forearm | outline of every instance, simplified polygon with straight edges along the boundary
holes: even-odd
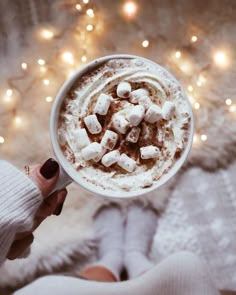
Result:
[[[1,180],[0,189],[0,264],[4,261],[11,245],[15,237],[16,233],[27,231],[32,228],[34,215],[42,202],[42,197],[38,188],[30,178],[10,164],[4,161],[0,161],[0,182]]]

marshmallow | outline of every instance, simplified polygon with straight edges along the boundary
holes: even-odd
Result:
[[[103,146],[101,152],[102,153],[100,153],[94,158],[92,159],[96,162],[99,162],[102,158],[106,152],[107,151]]]
[[[127,155],[123,153],[120,157],[118,161],[118,165],[125,170],[129,172],[133,172],[135,170],[136,166],[136,161],[135,161],[131,158],[127,156]]]
[[[130,125],[128,121],[121,115],[116,115],[115,117],[114,115],[113,123],[113,127],[119,132],[123,134],[125,134],[128,129]]]
[[[141,129],[138,127],[133,127],[129,133],[128,133],[126,137],[126,141],[130,142],[135,143],[138,141]]]
[[[152,105],[152,101],[149,96],[143,96],[139,99],[138,103],[144,107],[146,111],[148,109],[150,109],[148,108]]]
[[[67,141],[66,136],[64,132],[59,132],[58,134],[58,138],[59,142],[61,145],[65,145]]]
[[[130,99],[129,99],[131,103],[138,103],[141,97],[146,96],[149,94],[148,90],[143,88],[139,88],[141,89],[137,89],[131,92]]]
[[[81,153],[84,160],[89,160],[94,159],[99,156],[102,152],[102,148],[100,144],[96,142],[94,142],[90,144],[81,150]]]
[[[160,153],[160,150],[155,146],[150,145],[145,147],[140,148],[141,158],[144,159],[149,159],[158,157]]]
[[[145,108],[141,105],[137,105],[133,107],[132,107],[131,111],[127,114],[127,118],[133,127],[134,126],[138,126],[140,122],[141,122],[144,117],[145,112]]]
[[[162,109],[162,118],[166,120],[170,120],[170,119],[172,116],[175,110],[175,104],[173,102],[167,101],[164,104],[164,105]]]
[[[122,82],[118,85],[117,89],[117,93],[118,97],[122,98],[126,98],[130,97],[131,89],[131,85],[127,82]]]
[[[94,108],[94,113],[96,113],[102,115],[106,115],[110,106],[110,104],[112,100],[112,99],[109,95],[102,93],[101,93],[98,98],[96,104]]]
[[[101,161],[104,166],[107,167],[108,167],[115,163],[119,160],[120,156],[120,154],[118,150],[113,150],[115,151],[112,151],[106,154],[102,157],[102,161]]]
[[[146,188],[144,187],[149,187],[153,184],[153,180],[151,176],[144,176],[140,182],[141,183],[141,187]]]
[[[81,149],[90,144],[90,140],[88,136],[87,132],[85,128],[80,129],[76,130],[74,134],[75,134],[75,140],[77,145],[79,149]]]
[[[161,119],[162,117],[162,111],[160,107],[156,105],[151,105],[147,111],[145,116],[144,120],[150,123],[154,123]]]
[[[114,148],[117,142],[118,138],[118,134],[115,133],[115,132],[108,130],[107,129],[101,141],[101,145],[105,148],[111,150]]]
[[[102,127],[98,120],[96,115],[90,115],[84,118],[84,122],[86,126],[91,134],[97,134],[101,132],[102,128]]]

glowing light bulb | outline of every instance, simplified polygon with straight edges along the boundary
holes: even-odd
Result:
[[[11,97],[13,93],[12,89],[8,89],[6,92],[6,95],[9,97]]]
[[[196,83],[198,87],[199,87],[203,86],[206,82],[206,78],[202,75],[199,75],[198,79]]]
[[[195,35],[191,37],[191,42],[194,43],[198,40],[197,35],[196,37]]]
[[[181,55],[182,55],[180,51],[176,51],[175,53],[175,57],[178,59],[180,59]]]
[[[24,70],[26,70],[28,66],[27,67],[27,62],[26,64],[25,62],[21,64],[21,68]]]
[[[74,57],[72,53],[68,51],[67,51],[63,53],[62,53],[61,57],[63,61],[72,65],[74,64]]]
[[[16,116],[14,120],[16,126],[20,126],[22,123],[22,118],[18,116]]]
[[[194,134],[193,138],[193,142],[194,144],[198,143],[198,141],[199,139],[197,134]]]
[[[39,65],[45,65],[45,63],[46,63],[44,59],[38,59],[38,61],[37,61]]]
[[[188,89],[189,92],[193,92],[193,86],[191,85],[189,85],[187,89]]]
[[[50,40],[54,37],[54,32],[52,30],[46,29],[42,29],[40,32],[40,34],[43,39]]]
[[[12,102],[12,97],[10,97],[6,95],[3,97],[3,101],[6,103],[8,103]]]
[[[230,106],[232,104],[232,100],[230,99],[226,99],[225,101],[226,105]]]
[[[46,102],[52,102],[53,100],[54,99],[50,96],[48,96],[45,98]]]
[[[85,4],[88,4],[89,2],[89,0],[83,0],[84,5]]]
[[[75,6],[78,11],[81,11],[82,10],[82,6],[80,4],[76,4],[76,6]]]
[[[228,66],[229,62],[228,58],[225,52],[223,51],[217,51],[214,55],[213,57],[214,59],[215,64],[218,66],[223,68]]]
[[[200,109],[200,103],[196,102],[194,103],[194,107],[196,110]]]
[[[5,141],[4,137],[0,136],[0,144],[3,144]]]
[[[51,83],[50,82],[49,79],[43,79],[43,84],[47,86]]]
[[[123,10],[125,14],[128,18],[133,18],[136,14],[137,10],[137,6],[135,2],[131,1],[129,1],[125,3],[123,7]]]
[[[45,66],[41,66],[40,68],[40,72],[43,73],[44,73],[48,70],[47,69]]]
[[[231,105],[229,109],[229,111],[233,113],[234,112],[236,112],[236,105]]]
[[[82,56],[81,60],[82,62],[86,62],[87,61],[87,57],[85,55],[83,56]]]
[[[87,31],[92,31],[93,30],[93,26],[94,25],[90,24],[86,26]]]
[[[92,18],[94,17],[94,13],[93,9],[88,9],[86,12],[87,15]]]
[[[144,40],[142,43],[142,46],[145,48],[149,46],[149,41],[148,40]]]
[[[201,140],[204,141],[208,140],[207,139],[207,135],[203,134],[201,136]]]
[[[190,74],[192,71],[192,65],[187,60],[183,62],[179,65],[179,66],[182,72],[186,74]]]

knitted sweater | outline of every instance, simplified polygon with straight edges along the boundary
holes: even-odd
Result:
[[[0,264],[2,264],[6,258],[8,252],[16,234],[22,232],[30,230],[32,228],[34,216],[42,201],[42,196],[36,184],[26,175],[7,162],[0,160],[0,181],[1,185],[0,190]]]

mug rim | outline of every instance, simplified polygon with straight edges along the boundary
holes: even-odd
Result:
[[[53,151],[61,166],[72,180],[84,188],[94,194],[111,198],[128,198],[141,196],[154,191],[166,183],[180,170],[190,153],[193,141],[194,131],[194,118],[191,104],[182,86],[170,72],[160,65],[153,61],[143,57],[129,54],[116,54],[114,55],[109,55],[98,58],[91,61],[87,64],[77,69],[63,84],[56,95],[52,108],[50,116],[50,135]],[[63,154],[59,144],[57,134],[59,113],[63,101],[67,93],[77,79],[88,71],[111,59],[125,59],[136,58],[145,60],[159,66],[165,71],[174,79],[180,87],[189,108],[189,112],[191,119],[191,124],[189,132],[189,138],[182,155],[173,165],[170,169],[167,174],[162,175],[158,182],[147,188],[143,188],[139,190],[131,191],[117,191],[105,190],[90,183],[79,177],[76,177],[76,172],[75,170]]]

